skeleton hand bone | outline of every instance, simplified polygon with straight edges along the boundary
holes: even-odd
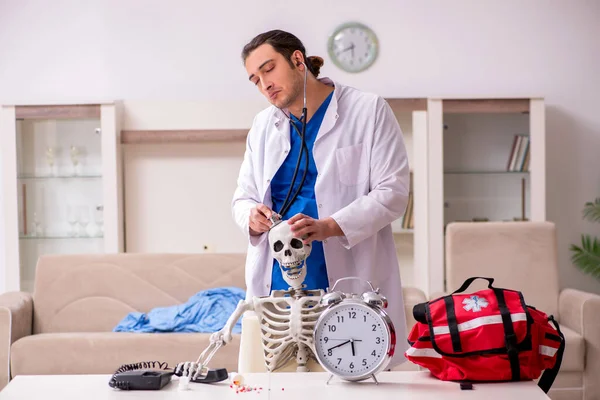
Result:
[[[251,300],[247,302],[243,300],[240,300],[234,312],[229,318],[224,327],[220,330],[211,334],[209,346],[201,353],[196,362],[185,362],[177,364],[175,371],[175,375],[182,376],[187,376],[193,379],[206,375],[209,370],[208,365],[211,359],[218,349],[224,345],[228,344],[232,339],[232,331],[235,324],[245,311],[249,310],[253,310],[253,304]]]
[[[225,345],[231,342],[232,338],[231,328],[230,330],[226,325],[224,328],[218,331],[213,333],[210,337],[210,341],[211,343],[222,342],[224,346]]]
[[[206,367],[202,363],[194,362],[184,362],[177,364],[174,370],[175,375],[187,377],[191,379],[196,379],[203,375],[205,375],[207,371]]]

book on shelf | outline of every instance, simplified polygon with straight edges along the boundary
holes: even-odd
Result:
[[[407,206],[404,214],[402,220],[402,229],[407,229],[405,230],[414,229],[413,206],[414,201],[413,200],[413,192],[411,191],[410,190]]]
[[[529,171],[530,149],[530,139],[528,135],[515,135],[507,165],[507,171],[512,172],[524,172]]]
[[[412,170],[410,174],[409,195],[407,205],[402,220],[402,229],[408,229],[406,230],[414,229],[414,224],[413,211],[414,207],[413,192],[413,175]]]

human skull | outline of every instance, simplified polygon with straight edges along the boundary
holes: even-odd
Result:
[[[307,269],[305,261],[311,253],[311,245],[303,243],[301,239],[295,237],[291,230],[291,226],[287,220],[278,223],[270,229],[268,239],[273,256],[279,263],[284,280],[295,289],[301,289],[306,275]]]

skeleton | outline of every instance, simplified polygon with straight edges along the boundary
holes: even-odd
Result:
[[[232,339],[232,329],[240,317],[247,311],[254,311],[259,318],[264,359],[267,370],[271,372],[282,367],[295,357],[298,372],[308,372],[307,364],[309,357],[315,361],[313,335],[315,325],[324,308],[319,302],[325,293],[323,290],[305,290],[304,280],[307,272],[306,260],[311,252],[311,244],[305,244],[293,235],[290,224],[285,221],[276,221],[268,234],[270,248],[274,258],[279,262],[283,278],[290,287],[286,290],[273,290],[270,296],[260,297],[240,301],[237,307],[221,330],[211,335],[210,344],[195,362],[179,363],[175,369],[175,373],[196,378],[206,374],[208,370],[206,366],[218,348],[229,343]]]

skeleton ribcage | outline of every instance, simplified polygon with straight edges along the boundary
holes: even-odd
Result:
[[[289,297],[277,297],[261,298],[255,308],[260,319],[261,335],[265,363],[268,370],[273,371],[283,366],[295,356],[299,345],[304,345],[312,352],[314,348],[312,338],[315,324],[322,310],[319,304],[320,296],[313,297],[303,297],[296,299]],[[292,323],[292,318],[300,318],[300,323]]]

